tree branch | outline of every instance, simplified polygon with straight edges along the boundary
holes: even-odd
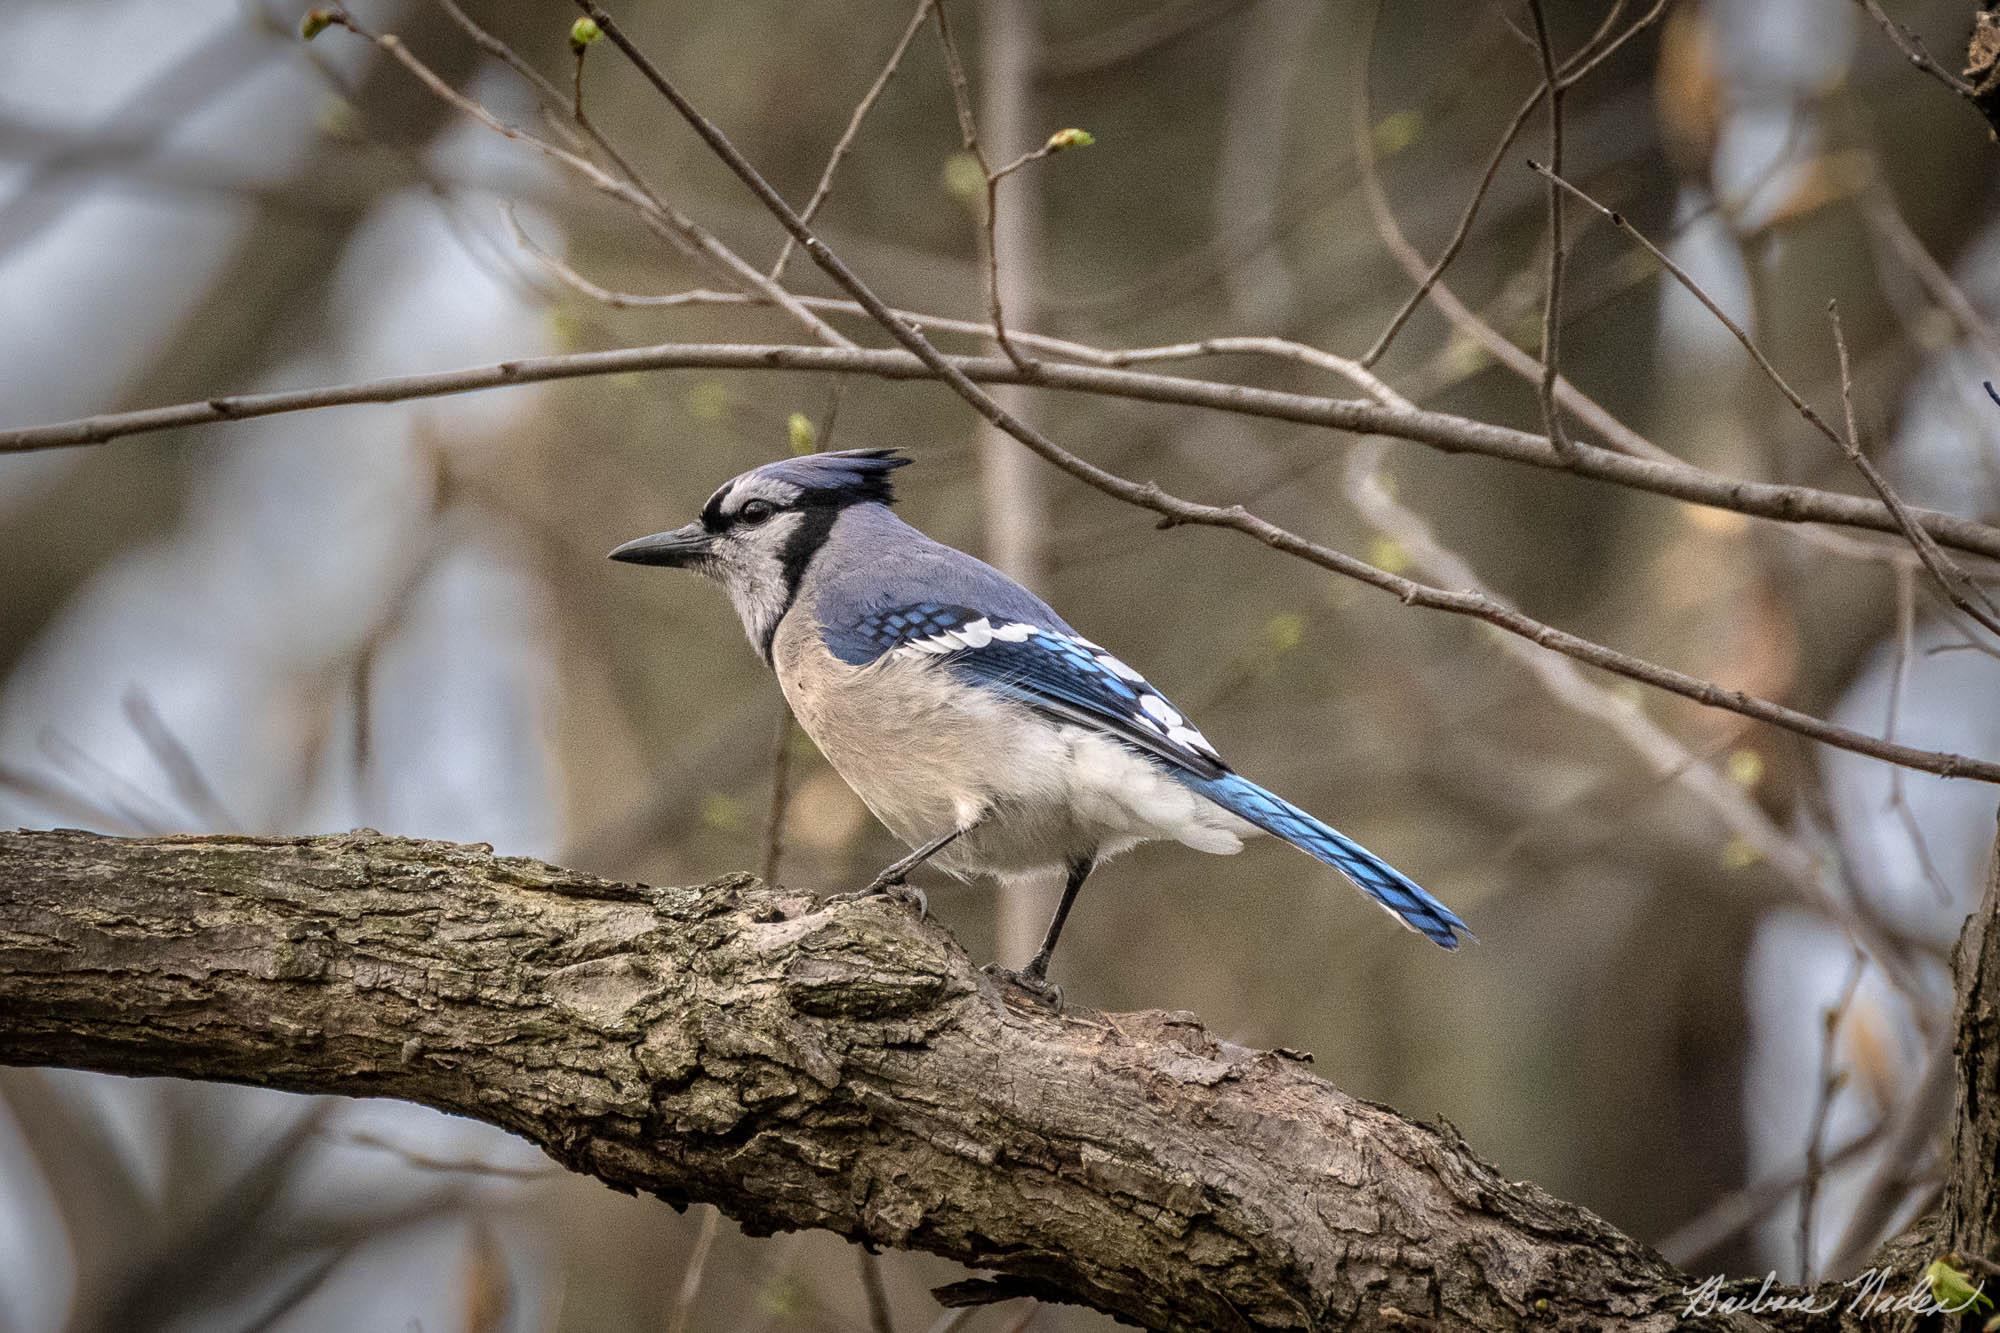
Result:
[[[1216,408],[1427,442],[1447,452],[1480,452],[1591,476],[1601,475],[1665,493],[1713,494],[1718,506],[1793,521],[1849,521],[1853,526],[1895,528],[1896,517],[1879,502],[1791,486],[1732,481],[1692,467],[1579,446],[1574,461],[1561,460],[1546,437],[1433,412],[1099,367],[1036,363],[1031,375],[1002,358],[945,357],[922,344],[958,384],[1019,383]],[[1940,775],[2000,784],[2000,762],[1902,745],[1612,649],[1544,623],[1490,597],[1418,583],[1277,526],[1238,505],[1203,505],[1103,469],[1037,436],[1051,463],[1108,495],[1160,515],[1162,526],[1201,525],[1238,531],[1284,553],[1392,594],[1405,604],[1472,617],[1559,653],[1700,703],[1790,730],[1825,744]],[[147,430],[361,402],[392,402],[503,385],[633,370],[706,365],[745,369],[818,369],[902,379],[930,377],[929,361],[893,350],[785,346],[668,344],[662,346],[509,361],[466,371],[399,377],[312,390],[238,396],[0,433],[0,450],[90,443]],[[1971,520],[1913,508],[1911,518],[1947,545],[2000,556],[2000,532]],[[903,323],[903,332],[920,339],[913,324]]]
[[[940,928],[880,899],[829,905],[737,875],[694,889],[624,885],[474,847],[357,833],[315,838],[178,837],[132,841],[62,830],[0,834],[0,1062],[231,1081],[305,1092],[402,1098],[493,1123],[535,1142],[568,1168],[678,1204],[711,1201],[755,1233],[815,1226],[876,1245],[926,1250],[999,1273],[1007,1292],[1082,1303],[1149,1327],[1555,1328],[1673,1328],[1692,1280],[1586,1211],[1498,1175],[1455,1134],[1347,1096],[1306,1072],[1298,1056],[1253,1051],[1213,1038],[1187,1013],[1056,1015],[1011,1003]],[[1838,1328],[1838,1320],[1772,1314],[1773,1328]]]
[[[1899,534],[1897,519],[1879,500],[1806,487],[1731,478],[1671,459],[1638,457],[1580,444],[1578,459],[1565,463],[1538,434],[1429,409],[1399,410],[1363,402],[1095,365],[1037,362],[1030,377],[1002,358],[950,357],[943,359],[968,379],[988,384],[1030,383],[1039,388],[1214,410],[1404,440],[1451,453],[1473,454],[1558,471],[1708,507],[1786,522],[1821,523]],[[636,372],[681,369],[792,370],[911,380],[939,378],[913,354],[902,350],[743,343],[657,345],[516,359],[455,370],[268,393],[222,395],[192,402],[0,430],[0,454],[96,444],[145,433],[337,406],[410,401],[522,384]],[[1912,506],[1916,521],[1945,547],[2000,560],[2000,529],[1963,517]],[[1168,348],[1184,360],[1208,355],[1243,340],[1211,339]],[[1267,346],[1284,340],[1251,339]]]

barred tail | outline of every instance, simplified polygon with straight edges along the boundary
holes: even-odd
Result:
[[[1181,777],[1187,785],[1232,813],[1341,871],[1354,885],[1405,924],[1447,950],[1458,948],[1460,934],[1475,939],[1466,924],[1448,907],[1376,855],[1302,809],[1232,772],[1216,778]]]

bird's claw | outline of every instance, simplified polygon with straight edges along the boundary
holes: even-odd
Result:
[[[842,903],[858,901],[873,897],[885,896],[902,905],[914,909],[920,919],[928,916],[927,896],[924,891],[899,879],[884,879],[879,877],[859,892],[833,895],[826,900],[830,903]]]
[[[913,909],[920,920],[928,918],[928,907],[927,896],[922,889],[901,881],[884,884],[877,891],[902,905]]]
[[[1063,988],[1031,970],[1014,971],[992,962],[981,969],[984,974],[1004,984],[1022,991],[1036,1004],[1056,1013],[1064,1012]]]

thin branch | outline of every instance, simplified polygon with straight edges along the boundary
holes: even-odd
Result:
[[[1851,362],[1836,301],[1829,301],[1827,308],[1837,352],[1846,435],[1836,437],[1835,442],[1889,509],[1919,558],[1954,607],[1991,632],[2000,635],[2000,608],[1970,576],[1911,518],[1908,507],[1861,448],[1854,407]]]
[[[1226,355],[1249,355],[1296,362],[1339,374],[1385,407],[1414,410],[1414,406],[1358,362],[1294,340],[1264,335],[1214,337],[1185,342],[1137,348],[1105,348],[1050,335],[1012,330],[1007,335],[1019,345],[1085,364],[1116,368],[1142,364],[1194,360]],[[604,288],[529,238],[510,209],[506,214],[517,243],[553,277],[580,294],[615,308],[679,308],[689,306],[760,306],[767,303],[755,294],[698,289],[662,294],[633,293]],[[958,334],[993,340],[996,332],[990,323],[947,317],[896,307],[893,315],[927,331]],[[808,308],[822,313],[869,318],[864,307],[852,300],[802,295],[797,299]]]
[[[1543,164],[1530,159],[1528,167],[1585,204],[1631,238],[1708,310],[1736,339],[1756,364],[1802,417],[1830,441],[1839,446],[1841,437],[1797,392],[1769,360],[1746,331],[1694,279],[1689,273],[1635,227],[1619,212],[1608,207],[1583,190]]]
[[[482,104],[457,91],[419,59],[395,34],[377,34],[360,25],[345,10],[334,10],[333,21],[375,45],[407,69],[438,98],[501,136],[525,145],[577,176],[596,190],[632,207],[644,225],[662,237],[677,236],[691,243],[735,277],[782,308],[814,336],[834,347],[854,346],[853,342],[801,305],[795,297],[742,258],[705,229],[630,180],[616,178],[585,157],[504,122]]]
[[[882,69],[851,114],[847,126],[835,145],[810,198],[800,213],[801,220],[810,223],[831,193],[836,174],[856,139],[864,121],[895,75],[910,45],[923,26],[935,0],[919,0],[909,21]],[[796,245],[795,238],[788,233],[769,272],[774,281],[782,278]]]
[[[1928,53],[1920,39],[1912,32],[1893,20],[1881,7],[1878,0],[1857,0],[1858,4],[1898,48],[1913,66],[1935,79],[1959,97],[1977,103],[1977,91],[1971,84],[1939,65]]]
[[[1913,568],[1905,563],[1895,567],[1896,629],[1896,650],[1889,687],[1883,738],[1893,741],[1897,735],[1914,649],[1915,611],[1915,584]],[[1930,854],[1928,842],[1909,802],[1903,770],[1892,767],[1889,777],[1889,807],[1898,817],[1924,877],[1940,904],[1949,904],[1953,894]]]
[[[998,346],[1015,365],[1025,371],[1033,366],[1010,341],[1005,325],[999,270],[998,241],[998,189],[1001,179],[1038,155],[1029,153],[996,173],[980,142],[964,65],[951,32],[944,0],[935,0],[933,16],[948,75],[965,151],[974,159],[984,178],[984,236],[989,314]],[[1045,144],[1039,155],[1046,156],[1051,147]]]
[[[664,216],[673,211],[624,155],[582,114],[580,80],[573,99],[566,99],[561,90],[514,49],[474,21],[455,0],[436,0],[439,6],[476,46],[508,67],[539,96],[548,120],[573,144],[577,142],[577,134],[559,119],[566,115],[589,143]],[[671,229],[664,236],[681,254],[698,262],[712,259],[697,242],[694,233]]]
[[[1541,363],[1501,334],[1467,306],[1427,266],[1400,228],[1377,170],[1371,124],[1368,59],[1372,36],[1366,35],[1355,42],[1356,90],[1350,101],[1350,125],[1363,192],[1384,245],[1440,312],[1458,329],[1501,364],[1534,385],[1540,383]],[[1563,377],[1559,376],[1555,388],[1560,403],[1616,450],[1637,457],[1668,463],[1672,456],[1620,421]],[[1524,107],[1515,127],[1516,133],[1531,107]],[[1366,356],[1360,364],[1373,364]]]
[[[1465,244],[1506,155],[1551,87],[1544,82],[1521,104],[1489,157],[1478,185],[1467,202],[1452,235],[1436,261],[1421,272],[1416,286],[1360,361],[1363,366],[1372,366],[1383,356],[1416,309],[1425,301]],[[1563,90],[1575,85],[1641,32],[1653,25],[1673,0],[1655,0],[1654,6],[1608,43],[1598,46],[1624,4],[1619,0],[1610,7],[1598,31],[1579,53],[1564,65],[1555,86]]]
[[[1541,0],[1528,0],[1545,86],[1548,91],[1549,129],[1548,143],[1552,174],[1547,187],[1549,250],[1542,327],[1541,371],[1538,395],[1546,432],[1555,451],[1566,459],[1574,458],[1577,448],[1564,431],[1554,391],[1559,369],[1562,292],[1565,259],[1564,220],[1564,195],[1554,182],[1562,171],[1563,137],[1563,90],[1556,67]]]
[[[1667,458],[1658,461],[1585,446],[1574,465],[1556,459],[1543,436],[1443,412],[1392,409],[1368,403],[1109,366],[1038,362],[1032,382],[1002,358],[945,357],[953,373],[985,384],[1033,383],[1036,387],[1227,412],[1363,434],[1379,434],[1436,448],[1554,470],[1708,507],[1789,523],[1822,523],[1894,534],[1902,530],[1879,500],[1798,486],[1734,479]],[[891,349],[811,347],[798,344],[668,344],[515,359],[455,370],[266,393],[242,394],[0,431],[0,454],[96,444],[151,432],[345,405],[401,402],[517,385],[647,371],[698,369],[809,371],[908,380],[944,378],[913,354]],[[1225,351],[1325,358],[1331,369],[1348,362],[1279,339],[1215,339],[1154,349],[1100,353],[1112,361],[1184,358]],[[1963,517],[1920,508],[1911,510],[1922,527],[1945,547],[2000,560],[2000,530]]]

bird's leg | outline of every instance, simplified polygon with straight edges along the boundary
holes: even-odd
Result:
[[[907,875],[954,841],[978,826],[979,819],[955,828],[919,846],[878,873],[865,888],[856,894],[835,896],[831,901],[845,901],[879,895],[888,895],[916,908],[920,916],[927,915],[927,901],[922,890],[905,885]]]
[[[1061,988],[1047,981],[1047,973],[1054,949],[1079,891],[1094,867],[1094,857],[1084,856],[1070,860],[1064,891],[1040,948],[1025,968],[1018,972],[994,966],[987,971],[1015,984],[1058,1011],[1063,1008]]]

